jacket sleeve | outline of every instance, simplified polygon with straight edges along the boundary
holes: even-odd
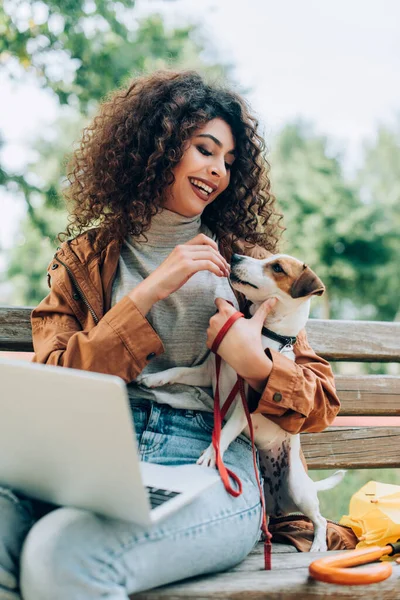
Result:
[[[273,350],[267,350],[273,363],[272,370],[266,387],[260,398],[255,412],[265,414],[270,419],[291,433],[322,431],[333,421],[340,408],[340,402],[336,393],[333,373],[328,362],[315,354],[308,342],[305,329],[298,336],[294,349],[295,355],[295,362]]]
[[[163,345],[158,335],[130,298],[125,296],[107,312],[96,325],[84,330],[68,302],[58,286],[53,286],[49,295],[32,311],[32,332],[35,355],[34,362],[62,366],[115,375],[120,377],[127,383],[135,379],[152,358],[164,351]]]

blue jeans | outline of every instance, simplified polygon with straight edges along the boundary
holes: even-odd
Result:
[[[222,482],[217,483],[191,503],[159,524],[145,529],[134,524],[102,517],[87,511],[71,508],[52,508],[42,517],[43,506],[34,501],[22,498],[5,489],[0,489],[0,600],[58,600],[89,600],[93,599],[126,600],[130,594],[193,576],[225,570],[242,561],[260,538],[261,512],[259,493],[254,474],[251,446],[248,440],[242,436],[233,442],[225,454],[224,461],[242,480],[243,494],[235,499],[225,491]],[[133,408],[133,412],[140,454],[143,461],[172,465],[195,463],[199,455],[210,443],[213,424],[213,414],[205,412],[172,409],[168,406],[138,401]]]

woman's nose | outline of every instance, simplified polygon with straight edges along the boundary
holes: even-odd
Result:
[[[224,160],[216,162],[212,165],[211,166],[211,173],[219,177],[224,177],[227,173]]]

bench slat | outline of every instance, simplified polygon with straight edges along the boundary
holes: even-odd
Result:
[[[230,571],[210,576],[198,577],[178,583],[135,594],[130,597],[139,600],[179,600],[183,599],[202,600],[256,600],[326,600],[330,598],[365,599],[379,600],[398,597],[400,590],[399,570],[394,567],[392,576],[385,581],[372,585],[342,586],[325,583],[310,579],[308,575],[308,567],[311,562],[324,556],[332,556],[332,552],[318,553],[272,553],[272,571],[263,570],[262,544],[258,544],[254,551],[239,565]]]
[[[380,322],[309,319],[306,328],[310,344],[317,353],[329,360],[373,362],[400,362],[400,322]]]
[[[336,386],[341,403],[340,416],[400,416],[400,377],[396,376],[369,375],[343,376],[335,375]]]
[[[302,434],[301,439],[302,448],[308,465],[310,469],[358,468],[400,468],[400,427],[343,427],[331,427],[320,433],[308,433]]]
[[[310,319],[306,328],[311,345],[318,354],[330,360],[364,361],[400,362],[400,322],[375,322],[335,320],[331,321],[315,319]],[[0,306],[0,350],[11,350],[32,351],[30,319],[31,307],[10,307]]]
[[[0,306],[0,351],[33,351],[31,332],[30,316],[32,308],[27,307],[8,307]]]

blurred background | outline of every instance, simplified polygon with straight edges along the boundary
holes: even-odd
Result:
[[[65,181],[65,165],[86,123],[95,113],[99,102],[112,90],[137,74],[164,67],[195,68],[212,79],[225,80],[247,98],[258,118],[267,143],[273,189],[286,226],[280,249],[308,262],[326,284],[328,292],[313,304],[313,317],[339,319],[400,320],[400,270],[398,264],[400,247],[400,4],[395,0],[311,0],[274,2],[270,0],[117,0],[2,0],[0,12],[0,304],[33,306],[47,294],[46,269],[57,245],[54,236],[65,228],[67,218],[61,191]],[[375,472],[351,472],[338,489],[327,493],[323,513],[335,519],[347,511],[349,495],[371,478],[400,483],[398,470]],[[398,365],[351,365],[352,371],[400,373]]]

